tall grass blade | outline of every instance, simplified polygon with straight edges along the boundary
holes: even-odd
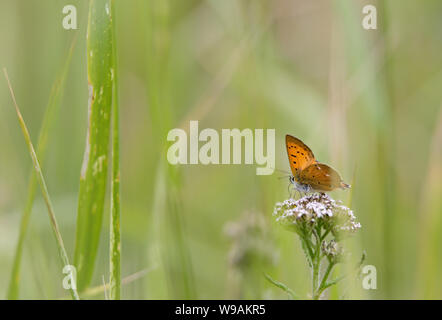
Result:
[[[118,61],[116,45],[116,32],[115,9],[115,0],[112,0],[112,6],[111,10],[112,18],[113,57],[113,72],[114,76],[113,81],[112,125],[112,169],[111,192],[111,206],[110,229],[110,283],[109,298],[112,299],[119,300],[121,292],[121,264],[120,260],[121,254],[120,229],[120,177],[119,142],[119,103],[118,80]]]
[[[88,119],[88,129],[86,145],[80,179],[75,251],[74,262],[77,268],[78,286],[80,292],[88,286],[92,278],[98,247],[102,223],[103,211],[107,177],[110,125],[112,98],[112,44],[111,9],[110,0],[91,0],[89,10],[89,15],[87,43],[88,76],[89,88]]]
[[[60,99],[63,93],[65,82],[71,61],[73,51],[76,41],[76,36],[72,42],[66,61],[62,70],[58,76],[52,88],[49,100],[43,120],[39,135],[36,152],[42,166],[45,159],[48,137],[51,130],[56,116],[60,107]],[[28,188],[25,207],[24,207],[20,225],[20,230],[12,268],[9,286],[7,295],[7,299],[12,300],[18,299],[19,295],[20,272],[21,260],[23,250],[23,246],[29,223],[37,186],[37,181],[35,171],[32,169],[28,184]]]
[[[51,224],[57,243],[61,259],[64,266],[70,265],[66,250],[64,244],[56,219],[51,200],[50,199],[48,191],[41,169],[36,153],[34,148],[27,128],[18,106],[6,69],[3,69],[6,80],[7,80],[10,92],[15,108],[19,122],[31,157],[33,162],[35,173],[36,171],[36,179],[40,186],[44,200],[46,204]],[[77,291],[75,287],[71,285],[70,291],[73,299],[79,299]]]

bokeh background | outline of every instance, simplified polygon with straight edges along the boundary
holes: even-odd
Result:
[[[356,1],[352,0],[318,1],[282,0],[263,1],[241,0],[129,0],[117,2],[117,27],[121,102],[122,272],[127,282],[123,287],[123,299],[208,298],[249,298],[286,299],[286,294],[266,281],[265,272],[306,298],[310,288],[309,272],[298,239],[271,219],[274,204],[287,198],[287,178],[277,171],[271,176],[257,176],[253,165],[190,165],[171,168],[166,159],[168,130],[178,127],[188,130],[189,120],[199,120],[200,128],[276,128],[276,168],[289,171],[284,142],[285,133],[297,136],[311,147],[318,159],[335,167],[353,187],[352,192],[337,191],[331,195],[351,206],[363,227],[348,244],[355,262],[366,251],[366,262],[377,268],[377,290],[362,290],[360,281],[348,281],[330,291],[328,298],[397,299],[442,299],[442,58],[442,1],[435,0]],[[68,252],[73,255],[80,169],[86,140],[88,98],[86,60],[87,0],[1,0],[0,5],[0,65],[7,68],[20,106],[32,137],[36,141],[53,82],[63,65],[73,38],[78,36],[58,116],[50,136],[44,172]],[[3,78],[0,82],[0,295],[6,296],[31,167],[31,162],[16,118],[6,82]],[[20,291],[20,299],[57,299],[69,295],[62,287],[62,268],[44,204],[38,191],[25,244]],[[93,285],[99,287],[108,275],[109,210],[107,206]],[[79,30],[69,31],[62,29],[62,9],[67,3],[77,6]],[[361,27],[362,9],[368,3],[377,7],[377,30],[365,30]],[[104,298],[103,292],[99,290],[89,298]]]

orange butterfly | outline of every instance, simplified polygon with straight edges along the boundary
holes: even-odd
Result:
[[[318,191],[320,192],[331,191],[337,188],[345,189],[350,188],[350,185],[344,183],[337,171],[327,165],[317,162],[313,153],[307,145],[306,145],[300,140],[290,135],[286,135],[286,147],[292,174],[290,181],[295,187],[299,191],[303,192]]]

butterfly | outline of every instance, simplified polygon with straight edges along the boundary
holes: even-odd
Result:
[[[316,160],[314,155],[310,148],[300,140],[290,135],[286,135],[286,147],[292,174],[290,177],[290,182],[298,191],[305,192],[317,191],[322,192],[331,191],[338,188],[345,189],[350,188],[350,185],[344,183],[338,172],[326,164],[320,163]]]

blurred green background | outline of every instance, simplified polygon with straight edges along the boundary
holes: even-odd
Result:
[[[121,106],[122,266],[123,277],[145,270],[147,274],[123,285],[124,299],[215,298],[286,299],[286,294],[265,281],[264,271],[305,297],[310,289],[309,272],[298,239],[274,223],[272,213],[274,204],[287,198],[287,179],[278,179],[282,174],[276,172],[271,176],[257,176],[253,165],[194,165],[171,167],[167,162],[167,131],[178,126],[188,130],[189,120],[200,120],[199,128],[276,128],[276,168],[289,171],[284,142],[285,134],[295,135],[310,146],[318,159],[335,167],[353,187],[352,192],[338,191],[331,195],[351,206],[363,227],[348,244],[356,261],[366,249],[366,263],[377,267],[377,289],[367,291],[356,281],[341,285],[329,293],[329,298],[396,299],[442,299],[442,58],[442,1],[436,0],[353,1],[247,0],[127,0],[116,4]],[[47,158],[43,169],[67,249],[72,258],[74,244],[79,178],[86,136],[88,95],[86,61],[87,0],[1,0],[0,5],[0,66],[7,69],[25,120],[35,144],[53,82],[64,63],[72,38],[78,37],[60,111],[49,139]],[[0,295],[6,296],[31,164],[4,78],[0,84]],[[23,256],[20,299],[51,299],[67,297],[68,293],[61,286],[63,275],[45,206],[38,190]],[[107,206],[93,285],[102,285],[102,276],[108,277],[108,250],[109,210]],[[79,29],[67,31],[62,28],[62,9],[67,3],[77,6]],[[377,9],[378,30],[364,30],[361,25],[363,7],[373,3]],[[104,298],[103,292],[99,292],[91,298]]]

